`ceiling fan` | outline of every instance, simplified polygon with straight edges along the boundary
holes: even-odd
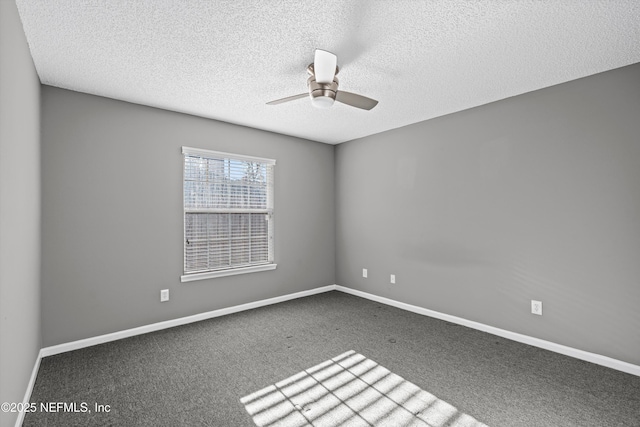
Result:
[[[337,101],[347,105],[366,110],[370,110],[378,104],[378,101],[364,96],[344,91],[338,89],[339,82],[336,76],[339,72],[336,55],[327,51],[316,49],[314,58],[314,62],[307,67],[307,71],[310,75],[307,81],[308,93],[304,93],[268,102],[267,105],[275,105],[303,98],[309,96],[313,105],[319,108],[329,108]]]

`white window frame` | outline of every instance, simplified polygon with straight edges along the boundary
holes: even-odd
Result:
[[[187,282],[220,277],[264,271],[273,270],[278,266],[275,262],[274,251],[273,224],[274,189],[273,176],[270,184],[267,185],[267,209],[259,209],[255,210],[247,209],[199,209],[187,208],[184,197],[185,171],[185,159],[187,156],[194,157],[200,157],[210,159],[227,159],[239,161],[252,162],[275,166],[276,161],[272,159],[228,153],[216,151],[183,146],[182,148],[183,174],[182,187],[183,195],[183,273],[181,276],[181,282]],[[186,225],[186,218],[188,213],[200,212],[210,212],[215,213],[236,213],[240,211],[265,213],[268,217],[269,224],[268,249],[268,262],[254,265],[235,267],[232,266],[228,268],[198,272],[188,273],[185,271],[186,267],[187,240]]]

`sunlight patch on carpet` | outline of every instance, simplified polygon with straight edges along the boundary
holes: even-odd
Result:
[[[397,427],[412,426],[435,427],[487,427],[469,415],[458,411],[455,407],[431,394],[360,354],[352,350],[239,399],[258,427],[297,427],[310,426],[319,427],[350,426],[386,426]]]

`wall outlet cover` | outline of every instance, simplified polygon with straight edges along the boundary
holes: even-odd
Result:
[[[531,312],[534,314],[542,316],[542,302],[540,301],[532,300],[531,303]]]
[[[161,290],[161,293],[160,298],[161,302],[165,302],[169,300],[169,290],[167,289],[163,290]]]
[[[368,273],[367,269],[363,268],[362,272],[362,276],[363,278],[367,278],[368,277]]]

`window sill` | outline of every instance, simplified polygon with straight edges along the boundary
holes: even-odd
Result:
[[[181,275],[181,282],[187,282],[208,279],[221,277],[242,274],[252,273],[256,272],[272,270],[276,269],[277,264],[266,264],[254,266],[246,267],[224,270],[213,271],[201,273],[197,273],[186,275]]]

